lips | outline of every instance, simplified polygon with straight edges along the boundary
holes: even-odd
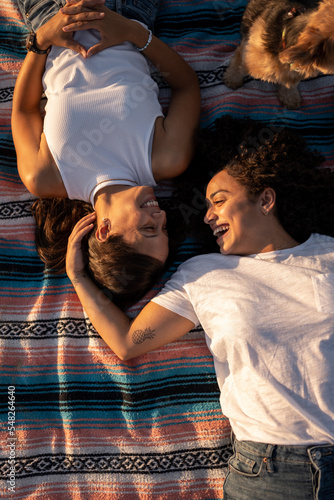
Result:
[[[149,199],[142,204],[141,203],[140,208],[152,207],[156,207],[159,208],[159,205],[155,197],[153,196],[151,196],[150,199]]]
[[[218,238],[223,235],[228,231],[230,227],[229,224],[223,224],[218,226],[214,229],[213,230],[213,235],[217,237]]]

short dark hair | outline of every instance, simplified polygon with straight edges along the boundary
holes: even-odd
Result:
[[[121,235],[111,235],[105,242],[99,242],[95,235],[95,231],[92,232],[88,239],[88,267],[91,274],[97,282],[103,285],[107,291],[111,292],[111,299],[121,307],[124,308],[138,301],[143,295],[147,291],[152,288],[161,275],[165,265],[159,260],[150,256],[135,251],[131,246],[126,243]]]
[[[142,297],[158,280],[165,266],[162,262],[154,258],[135,251],[125,243],[121,235],[112,235],[105,243],[97,241],[94,230],[89,237],[84,240],[83,245],[87,263],[87,267],[91,276],[99,287],[120,307],[125,308],[130,306]],[[35,201],[32,207],[32,212],[36,222],[35,239],[36,246],[39,256],[49,272],[59,274],[66,273],[65,265],[68,239],[76,223],[83,217],[94,210],[91,205],[78,200],[71,200],[64,198],[43,198]]]

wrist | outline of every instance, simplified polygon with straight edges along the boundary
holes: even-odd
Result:
[[[150,44],[152,40],[153,35],[151,30],[148,30],[148,37],[147,41],[145,45],[141,47],[136,47],[139,52],[142,52],[146,50]]]
[[[87,277],[87,275],[85,271],[83,269],[83,271],[75,273],[71,276],[69,274],[69,278],[73,285],[75,287],[84,281]]]
[[[141,52],[145,46],[148,45],[147,43],[150,37],[151,31],[149,30],[138,22],[136,21],[130,21],[132,24],[131,33],[130,31],[129,41],[133,43],[136,46],[137,50],[138,48]]]
[[[50,41],[46,40],[46,39],[45,35],[43,31],[43,27],[42,27],[38,29],[35,34],[35,47],[39,50],[44,51],[48,51],[51,49],[51,45]]]

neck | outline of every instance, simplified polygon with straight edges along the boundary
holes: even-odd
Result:
[[[281,250],[295,247],[295,246],[299,245],[299,242],[298,242],[287,233],[284,237],[279,237],[275,238],[275,240],[265,245],[261,251],[258,253],[262,253]]]
[[[95,196],[94,204],[94,208],[97,215],[97,220],[101,217],[104,217],[114,201],[117,199],[117,194],[122,192],[132,187],[128,185],[109,185],[99,190]]]
[[[292,248],[298,245],[300,243],[294,239],[291,234],[289,234],[281,224],[277,218],[277,217],[270,213],[264,218],[262,226],[260,230],[261,235],[259,239],[259,248],[258,252],[253,253],[259,253],[270,252],[280,250],[287,248]]]

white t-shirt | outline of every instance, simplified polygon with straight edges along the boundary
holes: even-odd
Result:
[[[306,242],[294,248],[243,257],[230,255],[212,254],[195,257],[184,263],[153,301],[203,327],[206,335],[207,344],[212,354],[221,395],[220,401],[223,413],[228,416],[237,439],[284,445],[303,445],[334,442],[334,238],[314,233]]]
[[[131,42],[126,43],[108,48],[89,58],[85,59],[73,50],[53,46],[47,59],[43,82],[47,98],[46,113],[44,121],[44,132],[51,153],[59,170],[69,197],[93,203],[96,192],[107,185],[114,184],[156,186],[151,167],[151,151],[156,118],[163,115],[158,99],[158,86],[152,79],[147,61]],[[74,39],[87,48],[98,42],[99,38],[94,30],[77,31]]]

